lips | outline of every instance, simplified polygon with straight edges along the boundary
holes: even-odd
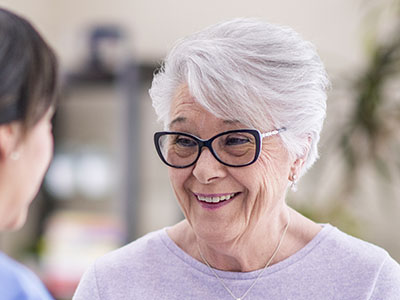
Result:
[[[236,195],[233,193],[231,194],[219,196],[213,196],[197,195],[197,199],[200,201],[203,201],[209,203],[218,203],[222,201],[228,200]]]
[[[197,199],[203,208],[211,209],[215,209],[225,205],[232,201],[239,193],[231,193],[227,194],[195,194],[196,199]]]

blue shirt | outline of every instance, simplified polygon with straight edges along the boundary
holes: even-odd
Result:
[[[49,293],[39,279],[31,271],[21,264],[13,260],[4,254],[0,252],[0,300],[53,300]]]

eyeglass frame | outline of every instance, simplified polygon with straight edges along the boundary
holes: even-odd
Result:
[[[276,135],[287,130],[286,127],[282,127],[282,128],[263,133],[256,129],[240,129],[225,131],[218,134],[206,140],[198,137],[194,135],[187,133],[175,131],[160,131],[154,133],[154,143],[158,154],[160,158],[167,166],[179,169],[187,168],[197,163],[197,162],[201,155],[203,146],[204,147],[208,148],[211,153],[218,162],[226,166],[231,167],[244,167],[253,164],[258,158],[260,154],[262,146],[262,142],[263,138]],[[254,159],[248,163],[240,165],[233,165],[223,162],[214,151],[212,147],[212,142],[217,138],[223,135],[238,132],[249,133],[255,137],[257,147],[256,147],[255,151]],[[163,135],[167,135],[170,134],[177,134],[189,137],[196,141],[198,148],[198,154],[194,161],[188,165],[180,166],[173,165],[167,162],[163,155],[158,141]]]

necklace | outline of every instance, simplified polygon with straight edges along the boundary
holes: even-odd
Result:
[[[272,255],[268,261],[265,266],[251,285],[241,297],[239,297],[235,296],[225,283],[223,279],[218,276],[218,275],[208,262],[204,257],[202,253],[198,244],[197,245],[198,250],[201,257],[204,262],[218,280],[229,294],[236,300],[243,300],[261,277],[264,272],[268,267],[275,257],[279,250],[283,241],[289,226],[290,222],[290,213],[288,216],[288,221],[284,229],[281,237],[276,248],[275,249]]]

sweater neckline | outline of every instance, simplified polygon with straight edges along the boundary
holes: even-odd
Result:
[[[308,243],[298,251],[289,257],[275,264],[268,267],[265,271],[263,276],[277,272],[301,260],[316,248],[332,231],[335,227],[329,224],[319,224],[323,227],[318,234]],[[214,277],[214,275],[207,266],[194,258],[180,248],[168,235],[167,230],[171,227],[164,227],[160,232],[159,236],[162,242],[171,253],[190,267],[210,276]],[[242,280],[246,279],[250,280],[256,278],[263,269],[247,272],[239,272],[225,271],[214,269],[220,277],[225,279]]]

